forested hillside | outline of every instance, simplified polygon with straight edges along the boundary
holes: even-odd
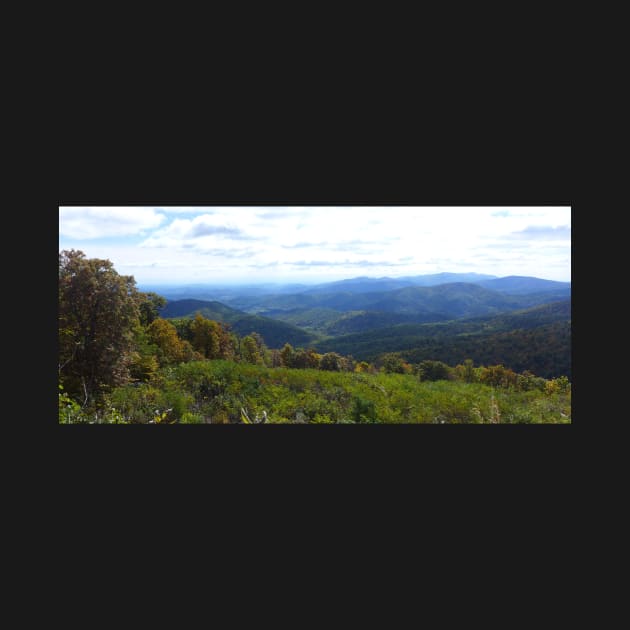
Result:
[[[325,308],[342,312],[364,310],[391,313],[421,315],[428,321],[427,317],[434,317],[433,321],[463,317],[483,316],[542,304],[570,297],[570,287],[564,287],[554,290],[515,295],[485,288],[477,284],[460,282],[430,286],[410,286],[389,290],[358,292],[349,290],[343,284],[341,289],[324,293],[306,293],[239,297],[228,300],[230,306],[249,312],[267,315],[283,310]]]
[[[498,316],[427,324],[406,324],[314,342],[316,336],[289,323],[242,312],[215,301],[168,301],[157,293],[138,291],[133,277],[118,274],[109,260],[87,259],[81,251],[70,250],[59,253],[59,423],[156,424],[284,424],[449,423],[567,423],[571,416],[570,351],[570,302],[561,303]],[[489,295],[486,289],[448,286],[437,293],[448,307],[467,314]],[[354,312],[328,321],[328,334],[345,321],[388,321],[386,312]],[[394,290],[399,304],[409,309],[418,294],[405,288]],[[331,311],[313,311],[314,322]],[[531,369],[540,364],[540,372]]]
[[[164,318],[192,318],[198,313],[206,318],[230,325],[230,329],[242,336],[256,331],[269,347],[280,347],[286,343],[294,345],[302,345],[311,343],[317,337],[312,333],[301,329],[289,323],[262,316],[248,314],[215,301],[187,300],[169,301],[159,312],[160,316]]]
[[[486,365],[499,363],[518,371],[529,370],[548,378],[571,374],[571,304],[569,300],[488,318],[464,319],[432,324],[405,324],[382,328],[363,333],[341,336],[316,343],[314,347],[323,352],[333,349],[344,354],[350,354],[360,360],[374,361],[384,353],[398,352],[406,361],[417,362],[426,359],[436,359],[453,365],[467,358]]]

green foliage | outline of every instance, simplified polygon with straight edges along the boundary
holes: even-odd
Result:
[[[82,251],[65,250],[59,253],[59,292],[58,315],[59,335],[59,370],[69,395],[75,399],[80,397],[86,401],[99,400],[106,391],[129,380],[129,366],[133,358],[135,331],[139,322],[138,299],[133,277],[118,275],[110,260],[86,259]]]
[[[188,412],[185,412],[182,416],[180,420],[180,424],[204,424],[204,420],[201,415]]]
[[[283,347],[280,352],[280,357],[282,366],[287,367],[294,367],[295,357],[295,352],[293,348],[290,343],[286,343]]]
[[[466,359],[472,359],[477,364],[502,364],[516,371],[530,370],[547,379],[564,375],[571,377],[571,304],[568,300],[521,311],[517,311],[489,317],[421,324],[401,324],[354,334],[345,335],[317,342],[313,345],[320,352],[335,351],[345,355],[352,354],[356,359],[375,362],[385,353],[398,353],[403,360],[416,364],[426,359],[438,360],[450,365],[462,364]]]
[[[517,376],[511,369],[506,368],[502,365],[496,365],[481,369],[481,373],[479,377],[479,382],[496,387],[516,387],[518,381]]]
[[[339,371],[342,369],[342,365],[341,361],[342,357],[336,352],[328,352],[321,357],[320,364],[320,369],[330,371]]]
[[[126,385],[115,389],[106,398],[104,410],[98,417],[98,422],[114,422],[117,414],[118,422],[141,423],[241,423],[241,408],[246,409],[250,418],[261,417],[266,410],[269,424],[304,423],[314,424],[347,423],[558,423],[571,422],[570,384],[564,386],[568,391],[561,391],[564,378],[546,391],[537,388],[526,390],[456,380],[420,381],[413,375],[390,373],[371,374],[310,369],[276,368],[224,360],[189,362],[161,369],[151,382]],[[66,422],[94,422],[73,405],[75,416],[64,417]]]
[[[140,322],[145,327],[150,325],[153,321],[159,317],[160,310],[165,306],[167,302],[165,298],[153,292],[138,292],[137,296]]]
[[[249,335],[242,338],[240,346],[241,357],[244,362],[256,365],[262,365],[264,362],[263,358],[264,356],[264,342],[262,349],[258,344],[256,339],[251,335]]]
[[[549,394],[554,394],[560,392],[564,394],[570,393],[571,389],[571,386],[566,376],[561,376],[561,377],[545,382],[545,392]]]
[[[410,374],[413,370],[412,366],[402,359],[398,354],[392,353],[386,353],[380,357],[379,362],[386,373]]]
[[[79,423],[85,421],[85,419],[81,411],[80,405],[69,397],[67,393],[65,392],[62,384],[59,384],[58,401],[58,420],[60,424],[66,424]]]
[[[184,361],[188,357],[192,358],[192,354],[189,343],[180,339],[173,324],[161,318],[157,318],[148,326],[147,331],[149,340],[156,346],[160,364],[163,366]]]
[[[448,365],[440,361],[424,360],[417,366],[417,372],[421,380],[427,381],[449,380],[451,373],[451,371]]]
[[[325,414],[316,413],[314,417],[311,421],[311,424],[334,424],[334,421],[331,419],[329,415]]]
[[[272,348],[280,348],[285,343],[290,343],[294,345],[307,345],[315,339],[315,335],[290,324],[267,317],[245,313],[227,306],[218,302],[211,302],[200,300],[177,300],[169,302],[161,311],[161,317],[166,318],[193,318],[198,314],[207,319],[221,323],[230,325],[232,331],[243,336],[255,331],[263,338],[266,345]]]
[[[361,423],[376,423],[377,421],[376,410],[374,402],[360,397],[355,397],[351,413],[352,421],[358,424]]]
[[[152,354],[146,354],[134,353],[130,367],[130,377],[135,381],[147,382],[153,378],[159,369],[159,362],[156,356]]]

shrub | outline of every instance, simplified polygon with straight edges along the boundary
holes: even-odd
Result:
[[[441,361],[423,360],[417,367],[417,373],[422,381],[430,381],[447,380],[450,376],[450,367]]]

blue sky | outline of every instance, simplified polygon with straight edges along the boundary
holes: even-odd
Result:
[[[110,258],[119,273],[133,275],[139,285],[188,283],[273,282],[318,282],[359,276],[390,277],[445,272],[476,272],[500,276],[525,275],[564,281],[571,280],[571,211],[569,207],[468,207],[464,208],[392,207],[146,207],[59,207],[59,249],[81,249],[87,257]]]

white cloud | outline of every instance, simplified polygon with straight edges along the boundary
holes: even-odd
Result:
[[[141,234],[146,231],[160,226],[166,219],[164,215],[157,212],[155,208],[135,207],[59,207],[59,234],[64,237],[75,239],[95,239],[107,237],[128,236]]]
[[[242,279],[246,281],[351,277],[355,275],[398,276],[449,271],[471,271],[501,275],[534,275],[560,280],[570,280],[570,208],[515,208],[337,207],[227,207],[93,209],[72,215],[66,208],[60,220],[60,236],[87,239],[83,250],[88,256],[110,258],[123,273],[136,275],[138,281],[211,282]],[[136,234],[146,231],[135,247],[127,249],[99,245],[98,237]],[[310,267],[303,263],[315,261]]]

